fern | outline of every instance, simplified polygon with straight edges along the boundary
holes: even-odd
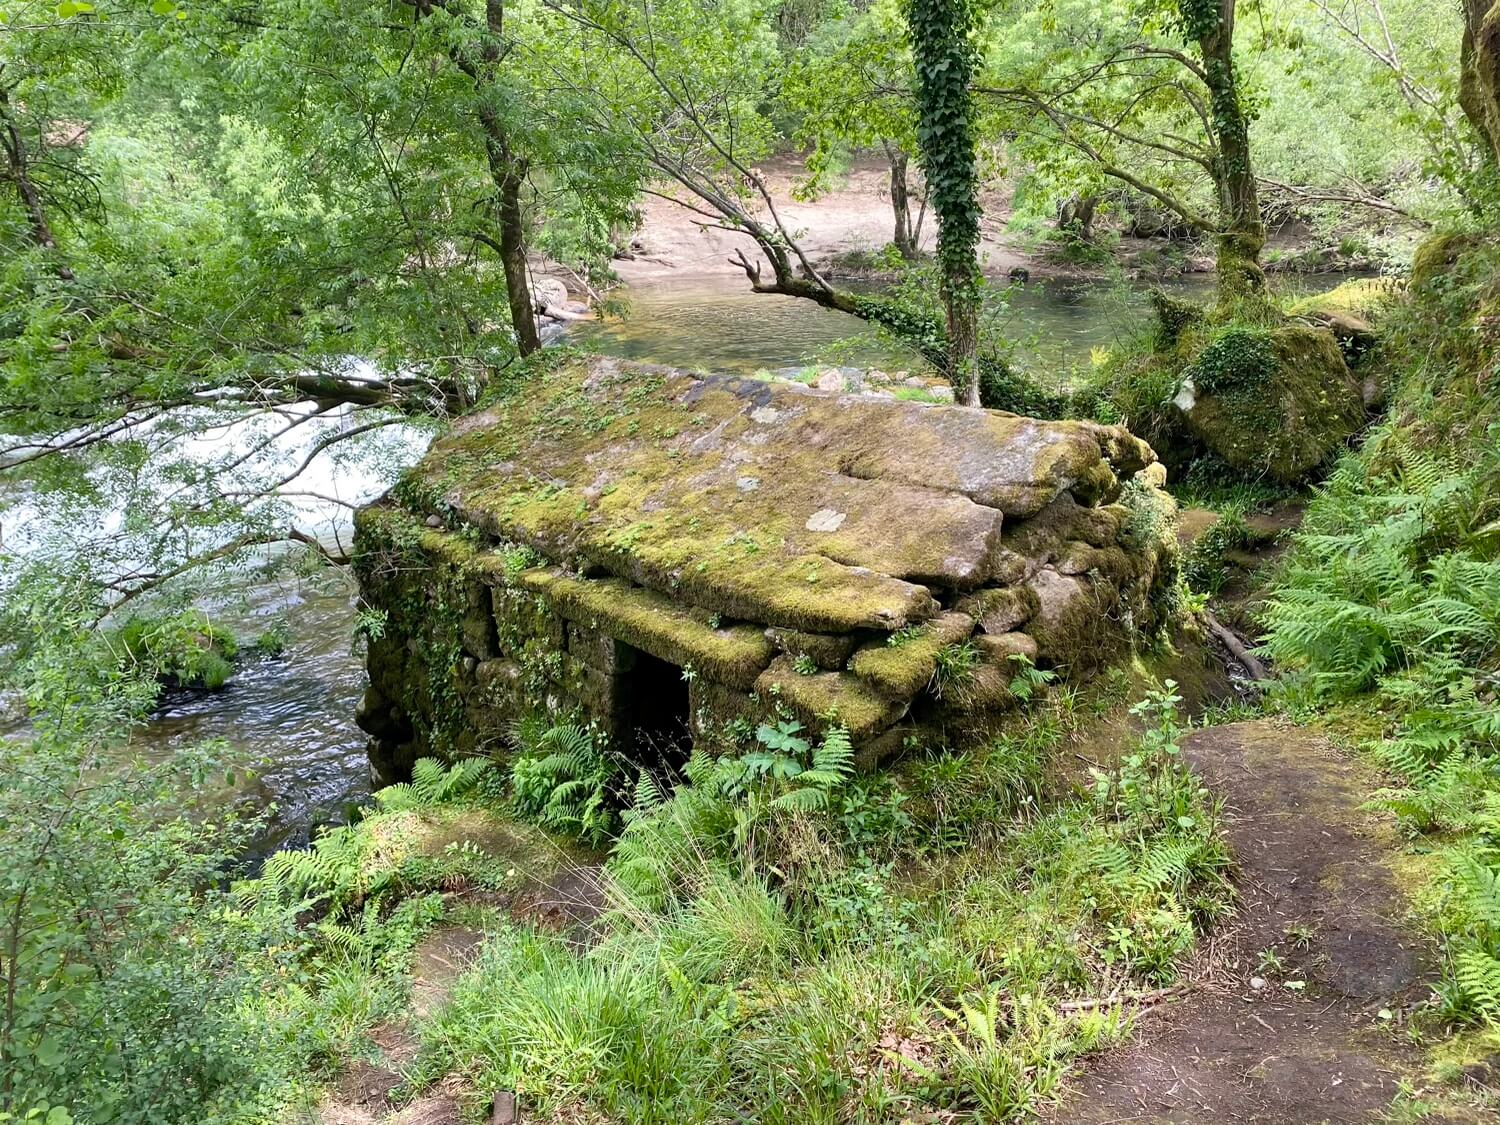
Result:
[[[1500,1019],[1500,959],[1481,949],[1469,948],[1460,951],[1453,957],[1453,976],[1465,998],[1477,1013],[1491,1021]]]
[[[1500,936],[1500,875],[1488,865],[1482,862],[1470,851],[1463,851],[1452,864],[1456,887],[1461,893],[1466,910],[1472,918],[1495,935]]]
[[[495,774],[494,762],[487,758],[465,758],[448,765],[436,758],[420,758],[413,764],[412,781],[386,787],[375,794],[376,803],[384,811],[400,811],[423,808],[460,800],[472,795]]]
[[[846,729],[835,726],[829,729],[812,753],[811,765],[789,775],[797,785],[775,797],[772,802],[774,808],[797,813],[810,813],[829,808],[831,794],[854,773],[852,742]]]
[[[511,766],[512,804],[518,814],[549,829],[577,837],[598,847],[614,836],[619,826],[617,792],[623,771],[621,762],[609,751],[596,731],[573,724],[561,724],[538,730],[529,726],[518,728],[519,753]]]

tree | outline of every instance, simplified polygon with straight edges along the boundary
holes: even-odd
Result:
[[[1468,120],[1485,143],[1487,159],[1500,162],[1500,5],[1490,0],[1462,0],[1462,11],[1464,22],[1460,62],[1460,103]]]
[[[1216,239],[1221,309],[1264,299],[1265,281],[1259,260],[1266,236],[1251,150],[1248,111],[1239,84],[1234,52],[1235,0],[1162,0],[1146,5],[1116,5],[1103,21],[1087,20],[1066,0],[1057,0],[1039,12],[1017,17],[1042,21],[1053,49],[1021,59],[1001,57],[981,91],[1022,112],[1013,123],[1041,144],[1060,143],[1070,146],[1107,175],[1160,204],[1195,230]],[[1212,204],[1204,207],[1182,185],[1184,171],[1203,176],[1212,189]]]
[[[980,209],[977,196],[974,115],[971,87],[977,59],[973,43],[974,15],[969,0],[907,0],[906,15],[916,78],[917,136],[930,197],[938,222],[937,257],[947,330],[947,375],[968,406],[980,406],[979,374],[977,365],[979,294],[978,248]]]
[[[781,102],[798,116],[794,138],[810,148],[807,179],[801,190],[811,198],[820,193],[847,150],[879,147],[887,161],[893,225],[892,244],[905,261],[917,261],[927,200],[923,188],[912,184],[908,166],[917,147],[910,59],[902,14],[894,0],[882,0],[865,8],[842,9],[813,29],[789,67],[780,92]],[[913,218],[912,195],[919,195],[918,211]]]
[[[1,191],[0,234],[7,252],[0,274],[0,466],[43,487],[53,511],[88,502],[132,513],[106,535],[87,536],[92,520],[63,522],[53,564],[96,576],[105,606],[182,578],[193,565],[231,566],[282,545],[338,560],[341,546],[305,533],[297,516],[320,469],[358,444],[387,474],[412,455],[415,432],[470,406],[536,342],[526,249],[530,236],[566,222],[564,243],[602,259],[608,226],[629,210],[637,168],[606,134],[573,128],[567,91],[552,88],[549,35],[558,21],[508,19],[502,7],[269,0],[253,12],[210,5],[160,11],[130,2],[60,6],[0,39],[0,68],[12,117],[7,148],[36,191]],[[40,237],[29,200],[45,206],[50,238]],[[233,437],[210,446],[195,435],[218,432]],[[347,508],[361,497],[321,497]]]

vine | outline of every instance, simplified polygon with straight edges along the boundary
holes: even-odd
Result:
[[[971,0],[908,0],[905,13],[916,78],[917,140],[931,204],[938,218],[937,256],[948,329],[948,378],[971,405],[978,405],[978,386],[975,371],[979,293],[977,258],[981,209],[978,202],[974,118],[971,88],[978,56],[972,40],[975,13]]]

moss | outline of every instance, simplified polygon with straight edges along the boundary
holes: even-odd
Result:
[[[945,647],[965,640],[973,633],[975,619],[963,613],[948,612],[907,636],[892,639],[892,643],[872,643],[857,650],[849,662],[850,671],[872,686],[885,697],[903,702],[911,700],[931,682],[937,669],[939,655]]]
[[[1388,278],[1355,278],[1347,280],[1329,291],[1304,297],[1288,306],[1286,315],[1296,317],[1316,317],[1330,315],[1352,317],[1373,324],[1399,299],[1400,287]]]
[[[981,632],[999,634],[1008,632],[1024,624],[1032,618],[1040,607],[1035,591],[1025,585],[983,590],[967,596],[955,603],[954,609],[973,618]]]
[[[530,546],[558,564],[591,566],[734,617],[815,632],[897,628],[929,617],[936,607],[918,584],[981,585],[996,511],[1026,517],[1067,488],[1086,498],[1108,497],[1150,454],[1123,430],[954,409],[932,409],[877,396],[828,397],[792,384],[705,378],[596,360],[551,372],[532,393],[465,420],[433,448],[400,496],[457,516],[491,535]]]
[[[576,579],[555,570],[536,569],[523,573],[518,579],[523,588],[547,598],[565,617],[597,625],[619,640],[672,664],[688,668],[729,686],[748,690],[774,655],[774,647],[761,629],[746,625],[711,628],[678,601],[618,579]]]
[[[367,882],[379,882],[391,877],[409,888],[439,885],[457,872],[451,871],[456,849],[466,878],[494,887],[549,883],[569,870],[596,860],[584,849],[562,843],[535,828],[518,823],[485,808],[440,806],[376,816],[361,826],[365,844],[362,872]]]
[[[1233,328],[1221,332],[1185,372],[1184,390],[1178,401],[1199,438],[1235,470],[1287,483],[1303,480],[1364,425],[1365,415],[1360,389],[1353,379],[1332,335],[1324,329],[1286,327],[1268,331]]]
[[[854,636],[813,633],[772,627],[766,630],[767,637],[778,650],[793,657],[804,656],[810,659],[818,666],[825,669],[836,670],[843,668],[859,642]]]
[[[1475,246],[1479,240],[1474,234],[1449,232],[1436,234],[1422,242],[1414,253],[1410,276],[1411,287],[1418,291],[1426,290],[1452,270],[1468,250]]]
[[[1014,671],[1016,659],[1020,658],[1033,665],[1039,656],[1039,646],[1033,637],[1021,632],[1010,632],[998,634],[986,634],[975,637],[974,642],[990,663],[1002,669]]]
[[[905,703],[885,698],[858,677],[845,672],[826,671],[804,676],[794,668],[792,657],[780,656],[760,676],[755,686],[762,701],[771,701],[789,709],[803,722],[823,724],[837,723],[847,729],[854,743],[863,742],[898,721],[906,710]]]
[[[1153,288],[1148,296],[1157,319],[1156,348],[1163,351],[1174,348],[1184,333],[1205,321],[1207,317],[1207,310],[1197,304],[1170,296],[1163,289]]]
[[[1038,643],[1038,662],[1073,675],[1090,671],[1102,666],[1122,645],[1118,632],[1105,632],[1099,628],[1100,618],[1110,611],[1118,612],[1119,590],[1098,576],[1069,576],[1044,568],[1030,580],[1040,602],[1040,611],[1023,630]]]

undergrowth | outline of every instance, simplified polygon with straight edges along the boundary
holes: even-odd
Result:
[[[1445,273],[1424,281],[1390,320],[1382,355],[1397,390],[1391,417],[1372,432],[1359,452],[1345,457],[1312,503],[1265,609],[1266,651],[1289,676],[1284,699],[1291,707],[1358,710],[1375,734],[1364,742],[1394,782],[1372,800],[1400,818],[1431,877],[1420,897],[1423,912],[1440,942],[1444,966],[1439,1009],[1448,1021],[1500,1030],[1500,637],[1500,397],[1489,375],[1493,345],[1488,303],[1500,247],[1478,242]]]
[[[1129,1024],[1120,998],[1173,981],[1199,927],[1227,906],[1226,855],[1216,833],[1216,808],[1178,759],[1177,698],[1168,684],[1141,705],[1152,732],[1114,770],[1100,772],[1091,789],[1050,807],[1039,798],[1043,764],[1077,719],[1049,698],[1035,708],[1029,723],[977,752],[918,754],[894,773],[859,775],[847,734],[836,726],[815,734],[789,718],[763,724],[737,749],[693,755],[680,778],[640,771],[605,871],[610,910],[594,927],[589,948],[529,925],[508,924],[453,991],[451,1002],[424,1025],[418,1083],[456,1072],[474,1090],[512,1089],[539,1114],[622,1121],[882,1121],[940,1112],[959,1120],[992,1121],[1021,1117],[1049,1098],[1072,1057],[1119,1039]],[[1062,1006],[1078,996],[1105,999],[1095,1007]]]

